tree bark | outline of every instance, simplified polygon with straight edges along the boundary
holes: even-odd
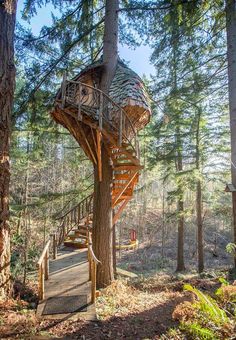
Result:
[[[231,171],[232,183],[236,189],[236,0],[226,0],[226,19],[227,41],[227,48],[228,70],[228,76],[229,98],[230,127],[231,135]],[[236,243],[236,192],[232,192],[233,219],[233,225],[234,243]],[[235,254],[234,265],[236,269],[236,256]]]
[[[185,269],[184,260],[184,200],[183,202],[184,197],[183,184],[181,179],[180,179],[177,186],[178,188],[178,199],[177,203],[178,223],[178,234],[177,255],[177,266],[176,270],[177,272],[186,270]],[[183,169],[182,148],[182,142],[180,136],[180,129],[178,125],[176,129],[177,141],[177,162],[176,167],[177,173],[179,173],[184,170]]]
[[[102,180],[103,181],[99,182],[98,168],[95,165],[95,178],[94,193],[93,232],[93,241],[94,251],[97,257],[102,263],[98,265],[97,278],[97,287],[100,288],[104,287],[110,284],[114,278],[113,263],[113,238],[112,215],[112,199],[111,186],[113,173],[109,157],[103,144],[101,150],[102,152]]]
[[[198,272],[201,273],[204,269],[204,254],[203,233],[203,229],[202,208],[202,182],[200,178],[197,180],[196,197],[196,204],[197,226],[197,238],[198,260]],[[197,120],[196,141],[196,169],[198,172],[197,176],[200,176],[200,134],[199,136],[200,130],[199,131],[201,115],[201,110],[199,107],[198,111]]]
[[[97,257],[102,263],[98,266],[97,279],[97,287],[100,288],[109,285],[114,278],[113,259],[113,237],[112,214],[112,185],[113,173],[108,152],[104,145],[102,143],[102,152],[101,156],[102,162],[102,181],[99,183],[98,170],[96,165],[95,168],[94,201],[94,225],[93,240],[95,253]],[[118,37],[118,18],[119,0],[106,0],[105,23],[103,45],[103,56],[104,70],[101,78],[100,89],[104,92],[108,94],[111,83],[115,73],[118,57],[117,47]]]
[[[11,0],[7,0],[5,1],[0,1],[0,296],[5,297],[9,295],[11,286],[10,277],[10,241],[9,218],[9,190],[10,172],[9,155],[10,139],[11,117],[15,84],[14,48],[14,34],[16,14],[16,5],[17,1]]]
[[[177,255],[177,266],[176,271],[178,272],[183,271],[185,270],[184,259],[184,215],[183,217],[184,211],[184,205],[183,200],[184,199],[180,198],[178,200],[178,236]]]

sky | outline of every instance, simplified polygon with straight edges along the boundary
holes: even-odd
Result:
[[[119,56],[127,62],[128,62],[129,67],[133,69],[137,73],[141,76],[145,75],[149,78],[150,74],[155,74],[154,67],[150,64],[149,60],[152,50],[147,46],[142,45],[134,50],[130,48],[126,45],[122,46],[119,43]],[[37,16],[32,18],[30,24],[26,23],[21,17],[21,13],[24,5],[24,0],[18,0],[17,18],[18,22],[23,25],[31,28],[34,35],[39,34],[41,27],[46,25],[46,26],[51,24],[51,12],[55,11],[51,5],[44,6],[38,9]],[[58,15],[58,13],[55,14]]]

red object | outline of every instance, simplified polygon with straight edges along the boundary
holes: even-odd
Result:
[[[133,229],[131,229],[130,232],[130,240],[132,241],[136,241],[136,231]]]

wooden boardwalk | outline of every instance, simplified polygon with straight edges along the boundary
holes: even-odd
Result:
[[[65,247],[58,251],[57,259],[49,261],[49,278],[45,282],[45,297],[39,304],[37,310],[37,315],[44,318],[51,319],[66,319],[71,318],[75,319],[82,318],[86,320],[96,320],[96,316],[95,305],[90,303],[91,299],[91,281],[89,281],[89,263],[87,257],[87,249],[73,249]],[[86,311],[70,313],[44,315],[43,312],[46,304],[50,298],[57,297],[72,296],[74,297],[80,295],[87,295],[87,302]]]

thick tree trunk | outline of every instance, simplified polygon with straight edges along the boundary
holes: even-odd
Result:
[[[108,94],[109,88],[115,73],[118,57],[118,18],[119,0],[106,0],[105,23],[103,43],[103,57],[104,69],[101,80],[101,90]]]
[[[16,1],[12,0],[8,0],[4,1],[0,1],[0,296],[5,297],[9,294],[11,285],[10,280],[10,242],[9,219],[9,184],[10,178],[9,155],[10,136],[11,116],[15,83],[14,49],[14,33],[16,13]]]
[[[95,179],[94,202],[94,223],[93,242],[96,256],[101,261],[101,265],[98,266],[97,281],[97,287],[100,288],[109,285],[114,278],[113,259],[113,237],[112,214],[112,182],[113,174],[109,156],[106,148],[102,144],[102,181],[99,183],[98,174],[98,170],[95,165]],[[103,92],[108,93],[110,85],[114,76],[118,58],[117,48],[118,34],[118,16],[119,0],[107,0],[106,3],[105,24],[104,37],[103,54],[104,70],[102,75],[100,87]]]
[[[94,250],[97,257],[102,263],[98,266],[97,279],[97,284],[98,288],[104,287],[110,284],[114,278],[113,263],[113,249],[112,245],[113,239],[112,214],[112,204],[111,189],[110,184],[112,181],[112,169],[109,157],[105,149],[104,145],[102,145],[102,175],[103,180],[99,183],[99,179],[97,166],[95,166],[95,170],[94,205],[94,223],[93,240]]]
[[[229,104],[230,120],[231,142],[231,170],[232,184],[236,187],[236,0],[226,0],[226,18],[227,40],[227,47],[228,69],[228,74],[229,96]],[[233,217],[234,243],[236,243],[236,192],[232,192]],[[236,257],[235,255],[234,265],[236,269]]]

